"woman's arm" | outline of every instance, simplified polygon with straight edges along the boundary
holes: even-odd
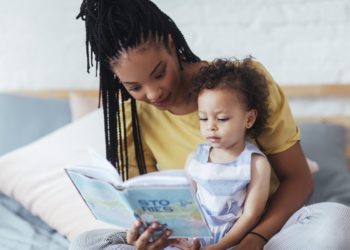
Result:
[[[266,238],[270,238],[279,231],[293,213],[301,207],[312,192],[312,177],[300,144],[299,141],[291,147],[283,152],[269,155],[268,158],[271,165],[280,180],[280,186],[272,198],[265,214],[258,224],[252,231],[256,232],[262,235]],[[235,249],[262,249],[265,243],[264,240],[252,234],[248,234]]]
[[[263,156],[256,154],[252,155],[251,174],[251,180],[247,192],[247,196],[244,203],[243,212],[242,216],[236,221],[234,225],[230,230],[217,244],[208,247],[208,249],[226,249],[231,247],[239,243],[242,238],[254,227],[259,220],[265,208],[269,193],[270,180],[271,168],[269,163],[267,159]]]

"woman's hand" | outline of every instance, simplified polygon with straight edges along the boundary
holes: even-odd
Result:
[[[261,250],[263,249],[266,242],[262,239],[256,236],[251,234],[247,234],[240,242],[240,243],[235,246],[234,249],[235,250]]]
[[[153,234],[156,230],[161,228],[161,225],[157,223],[153,223],[141,234],[139,233],[142,226],[142,224],[140,221],[136,221],[133,226],[127,233],[127,240],[128,244],[134,245],[137,250],[159,250],[163,249],[167,246],[175,242],[175,240],[170,240],[167,238],[171,235],[171,231],[167,228],[165,231],[160,237],[155,240],[151,242],[150,241],[152,237]]]

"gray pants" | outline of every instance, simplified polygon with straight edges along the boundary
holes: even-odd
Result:
[[[350,207],[335,203],[319,203],[304,207],[297,211],[287,222],[280,232],[270,239],[263,249],[268,250],[346,250],[350,249]],[[126,244],[126,233],[113,230],[93,230],[85,233],[77,237],[70,245],[70,250],[131,250],[135,247]]]

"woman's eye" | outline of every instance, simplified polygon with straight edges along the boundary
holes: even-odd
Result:
[[[205,118],[199,118],[200,121],[207,121],[209,119]]]
[[[139,90],[142,88],[138,86],[136,87],[132,87],[128,88],[128,91],[135,92],[139,91]]]
[[[162,71],[154,77],[156,78],[154,79],[159,79],[163,77],[165,74],[165,69],[166,68],[162,69]]]
[[[155,79],[159,79],[163,77],[165,75],[163,74],[159,74],[155,76]]]

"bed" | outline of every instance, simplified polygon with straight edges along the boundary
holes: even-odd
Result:
[[[0,94],[0,114],[1,118],[0,133],[0,241],[1,249],[68,249],[69,241],[85,230],[104,228],[111,226],[95,220],[65,175],[63,169],[72,163],[94,164],[88,153],[92,150],[104,155],[103,116],[101,110],[97,110],[97,92],[93,90],[58,90],[56,91],[32,91]],[[313,174],[315,189],[307,204],[325,201],[333,201],[350,205],[350,176],[349,172],[350,146],[349,132],[350,126],[350,117],[339,115],[322,116],[309,115],[296,117],[302,133],[302,143],[306,156],[318,163],[319,171]],[[329,96],[339,97],[350,96],[350,85],[314,85],[312,86],[283,86],[284,90],[292,102],[298,98],[309,98]]]
[[[314,191],[307,204],[325,201],[332,201],[341,203],[350,206],[350,115],[346,115],[346,105],[350,105],[349,101],[350,93],[350,85],[340,85],[342,84],[332,85],[323,84],[321,85],[306,85],[298,86],[292,85],[283,87],[285,92],[288,96],[292,109],[308,109],[304,106],[310,105],[311,102],[326,102],[331,104],[331,101],[338,102],[343,110],[333,110],[332,112],[324,111],[318,111],[310,109],[310,112],[295,112],[295,116],[301,130],[302,138],[301,142],[306,156],[314,160],[318,163],[320,170],[313,175],[314,183]],[[338,107],[336,108],[333,105],[333,109],[342,109]],[[292,105],[300,101],[299,105]]]

